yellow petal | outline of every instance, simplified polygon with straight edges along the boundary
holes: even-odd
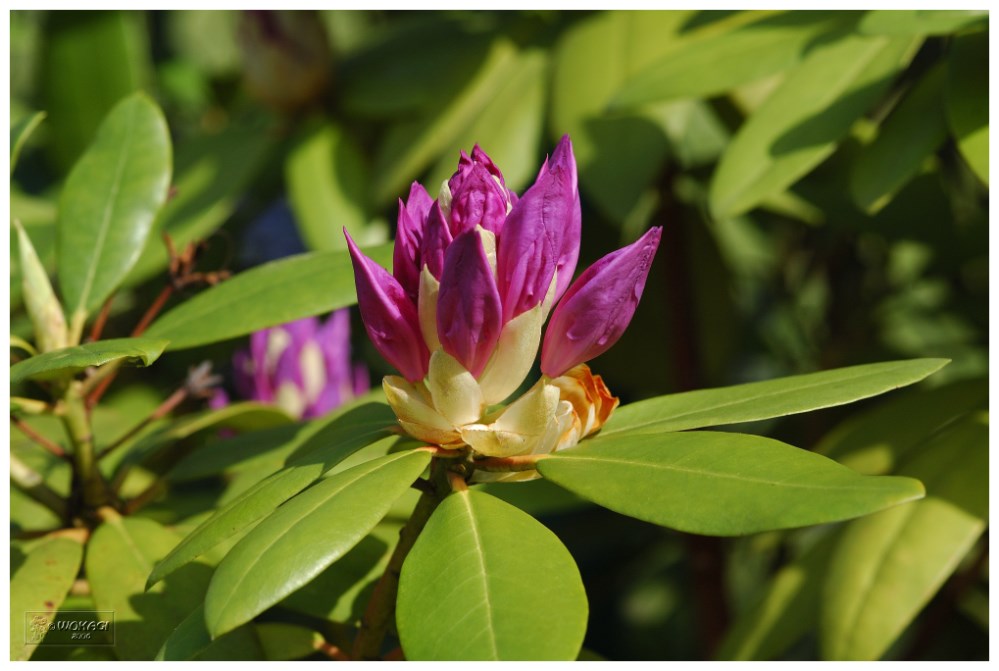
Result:
[[[559,388],[541,382],[509,406],[490,424],[471,424],[460,428],[461,437],[477,452],[486,456],[505,457],[532,453],[546,437],[551,422],[555,421],[555,416],[559,401]]]
[[[486,404],[490,405],[502,402],[520,386],[532,367],[539,347],[544,314],[540,304],[511,320],[504,326],[493,354],[479,378],[479,382]]]
[[[429,443],[441,445],[457,443],[462,440],[450,423],[438,413],[418,389],[400,376],[386,376],[383,380],[383,389],[389,404],[395,413],[400,423],[409,435]]]
[[[420,283],[418,293],[418,313],[421,331],[426,344],[430,352],[442,348],[437,334],[436,314],[437,308],[437,300],[439,292],[440,284],[433,276],[428,267],[424,265],[420,275]]]
[[[442,349],[438,349],[431,356],[426,384],[438,413],[454,426],[459,426],[478,421],[484,408],[483,395],[479,385],[471,374],[457,360]]]

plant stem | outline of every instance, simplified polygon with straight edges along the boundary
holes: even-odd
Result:
[[[64,404],[63,423],[73,448],[74,480],[74,493],[78,495],[86,509],[94,510],[108,503],[110,499],[108,488],[96,464],[92,430],[82,391],[82,383],[75,381],[69,385],[63,398]]]
[[[32,427],[22,420],[10,414],[10,420],[25,436],[55,456],[61,459],[68,459],[67,455],[63,448],[36,431]]]
[[[65,500],[45,484],[42,476],[28,466],[16,456],[12,452],[9,457],[11,482],[31,498],[52,511],[63,520],[67,519],[67,508]]]
[[[152,422],[162,418],[168,414],[187,398],[190,392],[186,384],[176,390],[153,411],[152,413],[130,429],[123,435],[101,451],[96,455],[98,460],[102,459],[115,449],[124,444]]]
[[[550,456],[546,454],[539,455],[525,455],[509,457],[492,457],[476,460],[472,462],[475,469],[490,472],[503,472],[526,471],[535,469],[539,461]]]
[[[389,625],[393,621],[400,573],[405,560],[430,517],[450,488],[444,470],[445,464],[435,458],[431,464],[431,482],[437,485],[423,492],[410,518],[400,532],[400,537],[387,566],[377,584],[365,610],[360,629],[354,643],[351,658],[355,660],[375,660],[380,658],[381,647]],[[439,486],[442,480],[444,487]]]

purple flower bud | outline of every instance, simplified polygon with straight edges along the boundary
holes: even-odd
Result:
[[[437,306],[437,330],[443,349],[457,360],[476,378],[481,374],[498,341],[502,325],[502,313],[499,292],[478,231],[472,230],[457,236],[448,248],[445,257]]]
[[[430,354],[422,337],[416,308],[399,282],[379,265],[361,253],[345,229],[349,250],[353,264],[358,304],[366,330],[372,342],[385,359],[397,369],[408,381],[420,381],[427,373]]]
[[[513,207],[498,238],[497,275],[505,322],[532,308],[545,298],[557,270],[556,292],[568,285],[577,262],[580,236],[580,210],[576,168],[568,135],[564,136],[549,161],[542,167],[537,180]]]
[[[444,263],[445,251],[452,241],[452,234],[439,204],[436,200],[430,209],[427,218],[420,250],[420,270],[426,264],[435,279],[440,279]]]
[[[295,417],[309,419],[320,416],[369,389],[365,378],[359,378],[350,360],[349,311],[336,311],[322,326],[317,318],[312,317],[256,332],[252,335],[250,349],[237,351],[233,358],[235,385],[240,396],[263,403],[275,403]],[[219,389],[210,401],[210,408],[217,409],[227,406],[229,399],[225,392]]]
[[[510,195],[503,182],[502,176],[487,155],[476,145],[471,158],[462,152],[459,169],[448,182],[451,193],[450,221],[452,234],[456,236],[479,225],[498,234],[506,218],[510,199]]]
[[[405,289],[408,296],[415,302],[418,292],[420,267],[420,251],[423,239],[426,220],[433,201],[420,183],[414,182],[411,186],[409,197],[405,204],[400,198],[397,230],[393,256],[393,275]]]
[[[662,227],[654,227],[634,243],[607,255],[592,265],[572,284],[554,311],[544,337],[541,359],[541,372],[552,378],[558,377],[575,366],[601,355],[618,340],[630,321],[641,297],[649,270],[661,238]]]

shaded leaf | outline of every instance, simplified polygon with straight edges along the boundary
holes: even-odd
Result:
[[[281,622],[258,623],[255,628],[263,653],[264,660],[273,661],[279,661],[300,659],[316,652],[324,644],[324,639],[319,633],[302,626]]]
[[[463,491],[448,496],[434,512],[403,565],[400,578],[396,622],[405,655],[408,660],[574,660],[580,650],[586,628],[588,606],[582,581],[571,555],[553,533],[524,512],[480,491]]]
[[[932,437],[899,472],[924,480],[927,498],[850,523],[833,554],[827,575],[821,614],[821,648],[824,659],[855,659],[878,660],[941,586],[985,529],[988,513],[988,421],[985,412],[959,421]]]
[[[155,661],[215,661],[258,661],[263,658],[263,652],[251,626],[240,627],[213,640],[208,633],[204,618],[204,608],[202,604],[189,614],[174,630],[166,640],[156,656]]]
[[[988,47],[988,32],[955,37],[952,43],[947,66],[946,103],[947,118],[962,155],[975,173],[987,186],[989,182]]]
[[[727,387],[694,391],[658,397],[620,407],[593,441],[600,441],[620,433],[657,433],[739,423],[777,417],[840,405],[887,392],[919,381],[946,365],[946,359],[916,359],[862,365]]]
[[[143,94],[134,94],[116,105],[102,124],[94,141],[76,164],[68,177],[60,199],[57,249],[60,287],[66,308],[79,333],[86,314],[99,307],[119,285],[139,258],[158,212],[166,200],[171,173],[171,147],[169,133],[163,114],[153,101]]]
[[[943,35],[978,24],[986,27],[988,19],[988,10],[874,10],[866,13],[859,23],[858,29],[861,33],[875,35],[911,35],[916,36]]]
[[[10,586],[10,660],[26,660],[31,656],[37,646],[30,635],[29,629],[33,615],[40,615],[51,621],[70,589],[78,574],[83,554],[83,548],[80,542],[68,537],[52,537],[41,541],[30,548],[16,568],[12,559]]]
[[[69,377],[91,366],[101,366],[111,362],[121,360],[145,367],[156,361],[167,345],[167,340],[145,337],[104,340],[47,352],[19,362],[10,368],[10,379],[12,384],[27,379],[52,379],[62,377]]]
[[[879,127],[877,137],[855,155],[850,176],[850,189],[854,202],[862,209],[872,212],[879,210],[905,183],[919,172],[925,162],[945,140],[947,133],[942,96],[946,69],[939,64],[924,75]]]
[[[313,128],[295,147],[285,163],[285,180],[298,227],[307,246],[313,250],[346,250],[346,241],[343,232],[344,227],[359,245],[381,244],[386,238],[385,231],[369,227],[366,211],[366,195],[369,178],[367,165],[361,150],[345,130],[332,122]]]
[[[10,174],[13,174],[16,165],[21,152],[27,140],[33,132],[41,123],[47,114],[43,111],[39,111],[27,116],[11,127],[10,132]]]
[[[180,543],[148,576],[148,585],[153,585],[168,575],[269,514],[276,508],[320,478],[324,473],[358,450],[386,436],[394,420],[394,415],[386,404],[369,403],[332,416],[328,421],[317,424],[298,446],[297,455],[292,455],[284,469],[258,482],[218,510]]]
[[[429,463],[430,455],[425,451],[405,451],[373,460],[329,477],[286,503],[257,526],[238,543],[218,566],[205,597],[205,613],[209,631],[218,636],[248,621],[309,581],[355,546],[387,512],[393,500],[404,492]]]
[[[854,123],[879,99],[914,52],[918,43],[911,38],[868,37],[853,35],[814,48],[803,61],[789,73],[761,106],[755,110],[739,130],[721,159],[712,180],[710,194],[712,212],[717,218],[738,215],[754,207],[769,196],[784,190],[829,156]]]
[[[590,441],[552,455],[538,462],[538,471],[546,478],[587,499],[625,515],[691,533],[728,536],[826,523],[861,516],[923,496],[923,487],[916,479],[880,476],[862,476],[826,458],[771,439],[742,434],[702,431],[659,434],[624,434],[597,443]]]
[[[164,314],[146,331],[146,335],[169,339],[172,350],[189,348],[243,336],[255,331],[302,318],[321,314],[356,303],[352,266],[347,251],[330,251],[298,255],[258,266],[199,294]],[[385,266],[390,262],[392,251],[391,244],[363,250],[369,257]]]
[[[144,592],[145,579],[155,563],[171,550],[179,539],[178,535],[147,519],[115,517],[102,523],[93,534],[87,546],[86,570],[96,609],[115,611],[115,653],[122,660],[151,660],[172,632],[202,600],[211,571],[204,564],[191,564],[169,581]]]

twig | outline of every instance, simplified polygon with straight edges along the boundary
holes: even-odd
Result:
[[[44,483],[42,476],[26,464],[14,454],[10,453],[9,458],[11,482],[28,496],[50,510],[63,520],[67,520],[67,508],[66,501]]]
[[[99,314],[92,327],[89,337],[89,341],[98,341],[100,338],[109,316],[113,297],[113,295],[106,299]]]
[[[324,640],[321,640],[316,645],[316,649],[330,658],[336,661],[351,661],[351,658],[339,647]]]
[[[10,420],[24,435],[43,448],[55,456],[61,459],[68,459],[68,455],[62,447],[37,432],[25,422],[12,414]]]
[[[137,337],[144,332],[159,313],[172,295],[175,289],[173,284],[167,284],[145,312],[139,322],[133,330],[132,337]]]
[[[523,471],[534,470],[538,462],[550,455],[541,453],[540,455],[525,455],[509,457],[491,457],[473,461],[472,463],[477,470],[481,470],[489,472],[500,472]]]
[[[163,418],[187,398],[190,393],[186,385],[176,390],[151,413],[124,434],[97,454],[97,460],[102,459],[147,427],[152,422]]]

